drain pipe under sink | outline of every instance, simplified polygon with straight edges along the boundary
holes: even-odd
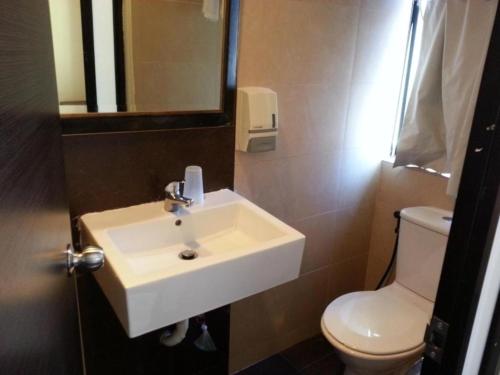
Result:
[[[186,319],[175,324],[173,330],[167,330],[161,334],[160,339],[160,343],[165,346],[170,347],[174,346],[178,344],[184,340],[187,331],[189,327],[189,319]]]

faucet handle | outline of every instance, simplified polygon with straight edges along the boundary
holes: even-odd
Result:
[[[175,195],[182,195],[184,188],[184,181],[172,181],[174,182],[170,182],[165,188],[165,192],[168,193]]]
[[[164,205],[166,211],[171,212],[177,212],[180,206],[187,207],[191,206],[194,201],[190,198],[183,196],[184,188],[184,181],[175,181],[168,184],[165,188],[165,196],[166,194]]]

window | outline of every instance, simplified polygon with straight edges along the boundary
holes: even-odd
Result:
[[[401,85],[397,114],[393,134],[390,153],[391,157],[395,155],[395,150],[400,131],[402,127],[409,97],[412,90],[419,58],[422,33],[422,16],[425,10],[428,0],[413,0],[411,16],[406,49],[405,63]]]

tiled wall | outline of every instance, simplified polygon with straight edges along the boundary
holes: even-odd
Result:
[[[388,150],[401,76],[393,64],[383,65],[389,51],[403,51],[407,25],[401,1],[374,0],[328,0],[308,1],[286,0],[242,0],[238,86],[266,86],[278,92],[280,124],[277,151],[258,154],[236,153],[235,190],[305,234],[307,238],[300,278],[292,282],[232,304],[231,327],[230,369],[236,371],[319,332],[321,315],[326,305],[338,295],[364,287],[374,201],[380,167],[380,153]],[[397,60],[396,66],[401,66],[402,60]],[[400,33],[391,33],[397,27]]]
[[[393,168],[391,163],[383,162],[375,206],[368,262],[365,285],[367,289],[374,289],[383,274],[392,254],[395,236],[394,231],[396,223],[392,213],[405,207],[420,206],[432,206],[453,211],[454,199],[446,195],[446,186],[449,180],[443,177],[416,169],[403,167]]]
[[[181,129],[173,129],[154,131],[67,135],[63,136],[63,144],[70,213],[73,218],[85,213],[133,205],[163,199],[166,184],[183,178],[186,165],[199,165],[203,168],[205,191],[212,191],[233,186],[234,166],[233,152],[234,148],[234,127],[224,127]]]
[[[164,199],[165,184],[183,178],[185,166],[193,164],[203,166],[205,192],[232,187],[234,179],[234,126],[223,127],[161,130],[153,131],[71,135],[64,135],[63,140],[67,187],[72,219],[87,212],[99,211]],[[172,371],[176,373],[179,367],[199,370],[214,363],[214,356],[205,354],[194,358],[189,345],[172,348],[173,352],[161,347],[158,342],[158,331],[131,340],[127,337],[111,307],[91,275],[87,274],[77,278],[79,307],[81,314],[81,325],[85,334],[83,339],[88,373],[97,374],[156,373]],[[215,363],[224,362],[228,339],[229,317],[223,308],[207,315],[215,320],[213,336],[220,350],[215,359]],[[74,230],[74,241],[78,243],[78,232]]]

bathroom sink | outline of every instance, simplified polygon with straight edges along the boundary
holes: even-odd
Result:
[[[305,240],[303,235],[244,198],[229,190],[207,193],[203,204],[182,209],[176,213],[165,212],[162,201],[96,213],[87,214],[81,217],[80,226],[83,243],[97,245],[104,249],[106,265],[94,274],[129,337],[135,337],[230,303],[286,282],[298,277]],[[188,257],[197,254],[193,259],[182,259],[180,255],[185,250]]]

